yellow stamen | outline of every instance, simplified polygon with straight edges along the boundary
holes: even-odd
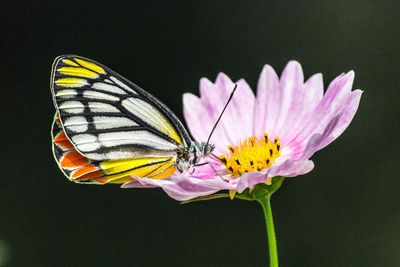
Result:
[[[259,171],[263,171],[270,167],[276,158],[280,156],[281,146],[278,136],[277,138],[276,136],[273,143],[269,138],[268,140],[268,134],[264,132],[264,136],[260,138],[254,137],[250,137],[241,142],[236,146],[229,145],[228,147],[230,154],[226,156],[224,155],[220,155],[219,158],[222,164],[224,164],[229,171],[233,176],[238,176],[242,175],[246,172]]]
[[[236,190],[229,190],[229,195],[231,200],[233,200],[236,193]]]

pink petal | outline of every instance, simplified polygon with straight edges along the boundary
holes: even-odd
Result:
[[[200,99],[203,106],[206,111],[205,114],[208,114],[210,121],[210,123],[206,125],[203,125],[203,127],[207,128],[207,139],[216,122],[221,111],[221,106],[224,105],[223,101],[217,102],[226,96],[225,88],[219,88],[205,77],[200,80]],[[214,132],[209,142],[213,144],[223,141],[228,143],[230,139],[229,134],[225,127],[225,121],[220,121],[218,126]],[[216,102],[211,102],[214,98]],[[191,131],[198,130],[196,128]],[[190,106],[186,107],[190,109]]]
[[[127,182],[121,185],[121,188],[153,188],[157,187],[157,186],[143,182],[135,181],[129,181],[131,182]]]
[[[299,112],[305,108],[302,104],[304,100],[306,91],[303,84],[304,80],[303,73],[301,66],[297,61],[290,61],[285,68],[281,76],[280,84],[281,96],[280,106],[278,111],[279,113],[274,129],[274,131],[280,138],[282,143],[287,143],[287,135],[285,130],[293,125],[299,118],[298,116]],[[275,137],[275,134],[270,137]]]
[[[304,150],[301,156],[301,159],[309,159],[319,148],[332,134],[343,114],[344,113],[340,113],[331,120],[327,126],[322,134],[317,133],[313,134],[311,138],[308,141],[307,145]]]
[[[229,84],[233,90],[234,85],[232,81],[224,74],[220,73],[217,78],[217,80],[225,80],[224,86],[219,86],[210,82],[206,79],[201,79],[200,84],[200,90],[201,100],[203,104],[209,112],[213,122],[213,125],[209,125],[211,129],[217,120],[225,104],[228,99],[230,93],[225,85]],[[215,144],[218,143],[225,147],[233,142],[233,137],[228,129],[231,122],[227,119],[230,114],[229,112],[225,112],[224,116],[222,118],[211,139],[211,143]]]
[[[312,161],[307,159],[295,162],[289,159],[279,165],[273,165],[268,169],[267,173],[257,172],[252,172],[246,173],[241,176],[236,190],[240,193],[244,191],[247,188],[251,188],[257,184],[266,182],[267,177],[273,177],[278,176],[291,177],[304,174],[309,172],[313,169],[314,165]]]
[[[281,92],[279,86],[279,79],[276,73],[272,67],[268,65],[265,65],[260,75],[259,82],[258,80],[257,94],[254,111],[254,128],[253,132],[254,136],[262,136],[265,131],[271,135],[275,134],[272,129],[274,129],[276,120],[278,116],[279,105],[281,97]]]
[[[235,189],[236,185],[227,182],[223,180],[218,176],[212,179],[200,179],[192,177],[178,176],[173,176],[166,179],[161,179],[139,178],[143,181],[160,187],[171,197],[177,200],[181,201],[190,199],[201,196],[209,195],[224,189]]]
[[[262,183],[266,181],[267,176],[265,173],[259,172],[248,172],[250,173],[246,173],[241,176],[238,184],[236,189],[238,193],[242,193],[246,188],[251,188],[257,184]]]
[[[350,94],[352,85],[354,78],[354,73],[352,71],[344,75],[339,76],[333,81],[331,83],[322,99],[313,111],[304,122],[304,127],[298,129],[298,134],[293,138],[291,142],[305,142],[309,139],[312,134],[317,133],[322,133],[327,125],[331,120],[335,116],[345,107],[346,101]]]
[[[323,82],[323,78],[321,73],[317,73],[312,76],[308,79],[304,85],[306,92],[304,100],[304,107],[308,107],[309,110],[312,110],[319,102],[323,97],[324,91]]]
[[[309,172],[314,168],[314,163],[310,160],[302,160],[295,162],[289,159],[283,163],[279,165],[273,165],[268,169],[267,173],[267,177],[283,176],[284,177],[291,177],[308,173]]]
[[[242,79],[237,82],[237,89],[233,97],[221,119],[221,122],[230,139],[230,143],[226,143],[225,147],[230,144],[235,144],[242,140],[244,137],[252,135],[253,123],[253,113],[255,98],[254,93],[246,82]],[[221,92],[224,92],[224,95],[220,100],[207,98],[210,103],[215,104],[219,102],[219,112],[215,114],[217,118],[221,113],[235,85],[225,74],[221,73],[217,76],[215,84]]]
[[[235,128],[231,130],[236,130],[235,143],[237,143],[245,138],[253,135],[253,123],[254,113],[255,97],[253,91],[244,79],[241,79],[236,82],[237,86],[237,89],[231,103],[228,105],[232,105],[231,107],[229,106],[228,107],[230,111],[234,110],[234,119],[230,124],[235,124]],[[241,131],[242,135],[237,134]]]
[[[322,74],[315,74],[308,79],[304,85],[302,91],[298,94],[302,96],[298,98],[297,107],[292,110],[290,115],[286,121],[285,125],[290,125],[290,127],[286,127],[282,132],[284,132],[284,139],[281,139],[281,142],[285,143],[286,142],[293,139],[299,128],[302,128],[309,114],[314,110],[316,106],[321,100],[323,96],[324,91]]]
[[[356,90],[352,92],[351,93],[345,105],[346,106],[343,111],[343,114],[340,119],[336,126],[329,137],[330,138],[327,138],[319,145],[318,150],[322,149],[323,148],[329,144],[342,134],[347,127],[348,127],[354,116],[358,108],[362,92],[361,90]]]
[[[221,73],[217,77],[215,85],[203,77],[200,82],[201,108],[192,108],[189,104],[197,105],[199,102],[194,102],[192,97],[185,97],[184,102],[185,118],[192,134],[198,141],[205,141],[214,125],[221,113],[235,85],[225,74]],[[252,135],[253,121],[253,113],[255,98],[251,89],[244,80],[239,80],[237,83],[238,88],[230,103],[222,117],[209,143],[217,145],[221,153],[227,153],[227,146],[231,144],[235,144],[245,137]],[[200,118],[207,115],[208,120]],[[201,140],[197,139],[199,136],[204,138]],[[192,122],[189,120],[197,120],[197,122]]]
[[[194,95],[186,92],[183,96],[183,108],[185,120],[189,130],[194,139],[200,141],[206,141],[210,132],[212,128],[213,123],[215,123],[213,119],[210,111],[205,107],[203,105],[198,97]]]

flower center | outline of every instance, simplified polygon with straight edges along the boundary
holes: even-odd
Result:
[[[260,171],[267,169],[280,154],[281,149],[280,144],[279,138],[275,136],[274,142],[268,139],[268,134],[264,132],[264,137],[260,138],[254,137],[250,137],[241,142],[236,146],[229,145],[230,154],[226,156],[221,154],[219,157],[220,161],[222,162],[233,176],[243,175],[245,172]]]

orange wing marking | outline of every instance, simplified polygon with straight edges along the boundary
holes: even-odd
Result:
[[[103,184],[107,183],[109,180],[107,178],[103,177],[99,178],[92,179],[94,180],[92,181],[97,182]]]
[[[99,177],[102,177],[104,174],[100,171],[93,171],[95,172],[90,172],[80,176],[81,177],[79,177],[73,180],[77,181],[80,181],[87,180]],[[102,178],[98,178],[97,180],[96,178],[96,181],[100,179]],[[106,180],[108,181],[107,178]]]
[[[85,174],[87,174],[98,170],[99,169],[92,164],[89,165],[85,166],[84,166],[77,169],[71,173],[71,177],[75,179]]]
[[[90,163],[89,159],[85,157],[75,150],[66,153],[60,162],[61,167],[66,168],[74,168],[86,165]]]
[[[58,115],[56,121],[58,125],[58,126],[62,127],[62,124],[59,116]]]
[[[65,131],[62,131],[57,134],[58,135],[54,138],[54,142],[61,147],[67,149],[73,149],[74,147],[73,145],[67,137],[64,132]]]

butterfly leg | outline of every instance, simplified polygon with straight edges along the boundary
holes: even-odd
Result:
[[[176,165],[172,164],[168,166],[168,167],[161,171],[155,174],[148,176],[145,177],[150,178],[151,178],[155,176],[159,175],[165,172],[171,168],[172,167]]]
[[[207,164],[212,168],[216,175],[217,175],[222,179],[227,182],[229,182],[229,181],[220,175],[212,164],[208,162],[204,162],[204,163],[194,165],[197,166],[202,166]]]

